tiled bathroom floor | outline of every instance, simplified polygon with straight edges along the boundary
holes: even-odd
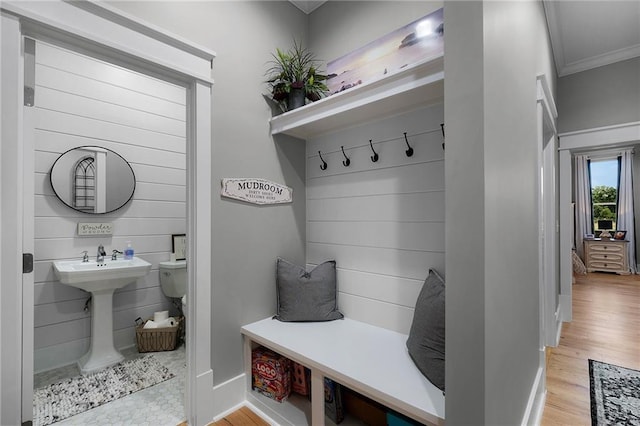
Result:
[[[173,373],[176,377],[132,394],[66,419],[54,424],[62,426],[74,425],[91,426],[175,426],[187,419],[184,413],[184,403],[186,368],[186,347],[182,345],[174,351],[154,352],[154,356]],[[37,374],[34,378],[34,388],[38,388],[65,378],[72,377],[79,374],[77,367],[73,365]],[[122,351],[126,359],[131,359],[142,355],[134,348]]]

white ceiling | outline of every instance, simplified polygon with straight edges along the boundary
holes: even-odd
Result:
[[[544,0],[544,4],[558,76],[570,74],[640,56],[640,1],[556,1]]]
[[[608,0],[595,1],[591,0],[543,0],[558,75],[562,76],[640,56],[640,0],[624,0],[620,1]],[[308,15],[325,2],[321,0],[288,0]]]

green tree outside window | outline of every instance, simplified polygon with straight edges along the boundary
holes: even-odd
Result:
[[[597,220],[610,220],[614,221],[613,226],[615,230],[615,224],[617,209],[617,188],[601,185],[592,188],[593,219],[594,223],[594,229],[597,229]]]

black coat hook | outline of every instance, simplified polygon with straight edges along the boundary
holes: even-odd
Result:
[[[414,151],[413,149],[410,145],[407,138],[407,132],[404,132],[404,137],[408,148],[405,152],[407,156],[407,157],[411,157],[413,155]]]
[[[372,140],[371,139],[369,140],[371,149],[373,151],[374,155],[370,157],[372,161],[372,162],[376,162],[379,160],[379,156],[377,152],[375,150],[372,144]]]
[[[342,151],[343,155],[346,158],[342,162],[345,167],[348,167],[350,164],[350,160],[346,155],[344,150],[344,146],[341,146]]]
[[[323,159],[320,151],[318,151],[319,156],[322,162],[322,164],[320,166],[321,170],[326,170],[328,165],[327,164],[325,160]]]
[[[443,138],[442,147],[444,151],[445,148],[445,141],[444,143],[445,137],[445,132],[444,123],[442,123],[440,124]]]

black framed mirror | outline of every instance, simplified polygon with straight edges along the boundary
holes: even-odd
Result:
[[[64,204],[73,209],[87,214],[103,214],[112,212],[126,205],[133,196],[136,185],[135,175],[129,163],[121,156],[112,150],[97,146],[82,146],[71,149],[60,155],[53,165],[50,172],[50,182],[55,194]]]

